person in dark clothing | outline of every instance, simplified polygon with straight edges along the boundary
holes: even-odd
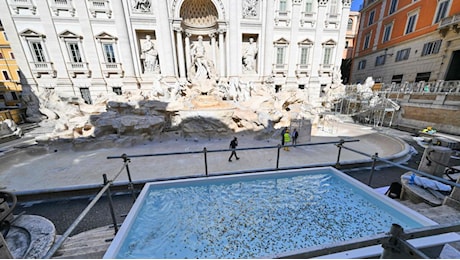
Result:
[[[285,132],[286,134],[287,127],[284,127],[282,131],[281,132],[281,145],[284,146],[285,142],[284,138]]]
[[[298,133],[297,129],[293,129],[295,130],[293,131],[291,137],[292,143],[295,147],[297,143]]]
[[[235,138],[231,141],[229,146],[232,150],[231,154],[229,158],[229,162],[233,161],[231,159],[234,155],[236,159],[239,160],[239,158],[236,153],[236,150],[235,150],[238,145],[238,142],[237,137],[233,137]]]

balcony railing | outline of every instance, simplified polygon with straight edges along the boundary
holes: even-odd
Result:
[[[59,15],[59,11],[68,11],[73,17],[75,14],[75,9],[72,5],[71,0],[53,0],[50,6],[50,7],[57,17]]]
[[[320,64],[320,71],[318,72],[323,73],[331,73],[333,72],[333,68],[335,66],[332,64]]]
[[[21,9],[26,9],[31,11],[34,16],[36,13],[36,7],[32,2],[31,0],[10,0],[9,3],[9,4],[16,14],[19,14]]]
[[[290,11],[285,10],[287,11],[276,10],[275,19],[275,25],[278,25],[280,21],[285,22],[287,26],[288,25],[289,25],[291,19],[290,18]]]
[[[107,78],[111,75],[109,74],[116,74],[123,78],[124,74],[124,71],[123,71],[121,63],[102,63],[102,72]]]
[[[77,75],[78,74],[83,74],[87,76],[87,77],[91,77],[91,71],[89,70],[88,63],[84,62],[71,62],[69,63],[68,64],[68,70],[71,75],[75,78]]]
[[[297,76],[306,75],[308,75],[308,73],[310,69],[310,65],[308,64],[297,64],[296,72]]]
[[[452,16],[448,17],[442,19],[440,24],[439,25],[438,29],[439,29],[453,25],[458,25],[460,22],[460,13]]]
[[[88,1],[90,6],[89,8],[90,12],[95,19],[98,13],[103,13],[107,14],[107,15],[110,20],[112,13],[112,12],[109,5],[109,1],[107,0],[90,0]]]
[[[287,75],[288,69],[288,65],[286,64],[273,64],[273,73],[278,74],[280,74]]]
[[[46,74],[51,75],[54,79],[57,75],[57,74],[56,70],[55,70],[52,62],[32,62],[31,65],[32,69],[32,73],[38,78],[42,77],[41,76],[41,75]]]
[[[316,17],[317,19],[316,13],[312,12],[302,12],[302,15],[300,21],[301,26],[302,26],[306,23],[310,23],[312,28],[313,26],[314,28],[316,21]]]

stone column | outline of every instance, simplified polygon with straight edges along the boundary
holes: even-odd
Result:
[[[218,30],[219,42],[219,68],[219,75],[220,77],[224,77],[226,76],[225,65],[225,60],[224,35],[225,31],[224,29],[220,29]]]
[[[310,71],[311,75],[308,88],[308,97],[310,102],[315,105],[319,105],[319,100],[321,87],[320,85],[319,74],[318,72],[322,63],[323,47],[322,43],[319,39],[323,39],[322,35],[324,32],[323,30],[327,13],[327,6],[328,0],[319,0],[318,3],[318,8],[316,26],[314,40],[315,38],[315,42],[313,46],[312,59],[312,65]]]
[[[211,40],[212,56],[213,63],[216,70],[217,63],[216,48],[216,37],[215,33],[211,33],[210,35],[209,33],[209,36]]]
[[[186,33],[185,36],[185,54],[186,68],[187,73],[191,66],[191,62],[190,45],[190,41],[191,33]]]
[[[182,28],[174,28],[175,32],[176,30],[177,51],[178,55],[179,75],[181,79],[185,79],[186,74],[185,72],[184,53],[183,45],[182,40]]]
[[[262,71],[264,77],[270,78],[272,71],[273,59],[274,51],[273,47],[274,33],[274,22],[275,4],[268,1],[261,1],[264,5],[265,12],[262,12],[263,16],[264,26],[264,31],[266,32],[261,34],[261,44],[258,45],[262,48],[259,52],[261,54],[262,62],[258,62],[264,66],[257,71]]]

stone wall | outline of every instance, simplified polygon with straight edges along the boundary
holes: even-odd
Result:
[[[426,128],[427,126],[431,126],[439,131],[460,136],[460,93],[416,93],[414,94],[390,94],[390,98],[397,101],[401,106],[401,108],[394,123],[396,125],[420,129],[420,130]]]

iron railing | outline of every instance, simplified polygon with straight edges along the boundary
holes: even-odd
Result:
[[[109,203],[115,234],[118,232],[118,225],[116,221],[114,209],[110,191],[110,187],[125,169],[129,179],[128,188],[130,190],[134,201],[136,198],[134,188],[134,184],[129,167],[132,158],[145,157],[174,156],[188,154],[203,154],[204,160],[204,175],[197,177],[206,177],[210,175],[208,169],[207,154],[233,151],[230,149],[225,149],[207,150],[206,147],[199,151],[131,155],[123,154],[120,156],[110,156],[106,159],[122,159],[124,163],[122,167],[112,180],[108,180],[106,175],[103,173],[103,181],[104,185],[95,197],[46,254],[44,258],[48,259],[52,257],[62,245],[72,232],[88,213],[105,192],[109,198]],[[333,144],[338,147],[338,153],[335,167],[340,168],[341,151],[344,149],[357,153],[372,159],[372,165],[368,185],[370,185],[377,161],[383,162],[390,165],[404,169],[455,187],[460,188],[460,184],[449,181],[402,165],[380,157],[376,153],[372,155],[344,146],[345,143],[360,141],[356,139],[350,140],[344,140],[342,139],[338,141],[298,144],[295,146],[309,146]],[[336,244],[325,246],[309,248],[304,252],[288,255],[279,255],[278,257],[286,258],[313,257],[336,252],[346,251],[370,245],[381,244],[384,246],[390,235],[387,234],[376,237],[365,238],[338,245]],[[234,149],[239,151],[248,150],[273,149],[278,150],[275,168],[261,169],[251,169],[240,171],[213,173],[213,176],[221,175],[247,173],[253,173],[266,171],[279,170],[299,169],[323,166],[331,166],[331,164],[313,164],[290,167],[279,167],[281,145],[271,146],[242,148]],[[408,237],[415,238],[417,234],[421,237],[435,235],[440,233],[455,232],[460,231],[460,224],[454,224],[456,225],[431,227],[421,231],[411,231],[407,236],[403,236],[403,240]],[[195,178],[198,176],[188,176],[182,178]],[[286,145],[283,147],[292,147],[295,145]],[[418,256],[424,256],[421,252]],[[397,234],[402,234],[402,231]],[[387,257],[390,254],[386,253]]]

